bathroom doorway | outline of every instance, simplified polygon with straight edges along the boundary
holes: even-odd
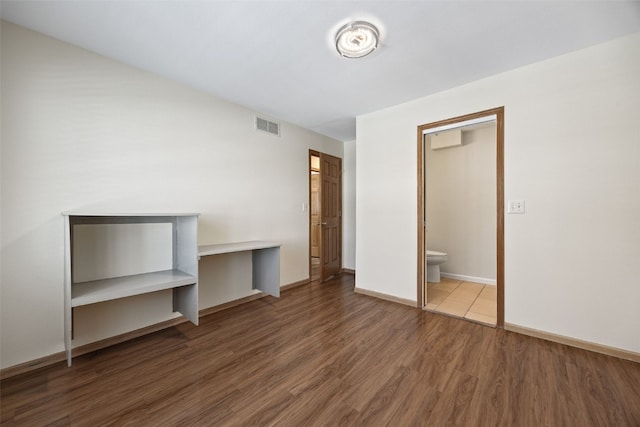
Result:
[[[504,320],[504,230],[503,226],[504,206],[503,185],[504,107],[493,109],[418,126],[418,301],[421,308],[503,328]]]

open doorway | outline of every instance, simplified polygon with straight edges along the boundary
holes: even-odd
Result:
[[[320,203],[320,155],[310,154],[310,200],[309,204],[310,218],[310,281],[317,281],[321,279],[320,264],[320,240],[321,236]]]
[[[502,327],[504,323],[504,230],[503,226],[504,208],[503,183],[504,107],[494,109],[418,126],[418,297],[419,307]],[[491,253],[490,264],[469,271],[486,271],[478,274],[470,274],[454,262],[449,262],[449,267],[454,271],[441,275],[433,265],[442,262],[447,263],[452,257],[465,259],[465,266],[470,264],[469,260],[479,254],[472,248],[474,244]],[[463,177],[471,172],[470,160],[475,162],[476,167],[484,167],[483,175],[491,177],[490,186],[472,194],[477,177],[473,177],[465,183]],[[459,164],[462,169],[447,179],[443,171],[452,165],[437,165],[433,160],[464,158],[468,160]],[[482,306],[492,299],[495,313],[494,322],[474,315],[470,307]],[[488,170],[477,158],[480,152],[475,150],[490,143],[490,157],[485,162],[491,165]],[[485,217],[482,228],[477,228],[472,232],[462,229],[472,223],[478,224],[481,216]],[[474,204],[485,203],[484,211],[474,214],[469,203],[475,198]],[[431,206],[427,182],[431,174],[431,182],[437,181],[437,192],[431,188]],[[472,241],[479,229],[486,235],[482,243]],[[455,198],[457,184],[459,196],[457,204],[445,205]],[[456,224],[452,223],[457,216],[464,218],[466,211],[471,215]],[[479,145],[480,134],[490,139]],[[434,177],[435,169],[440,166],[446,168]],[[469,308],[461,307],[467,303],[461,299],[469,299]],[[441,249],[451,247],[451,254]],[[428,155],[431,162],[427,173]],[[451,180],[451,186],[441,182]],[[468,146],[462,150],[464,140]],[[462,130],[467,130],[467,135],[463,135]],[[432,225],[429,216],[435,221]],[[452,310],[466,313],[453,313]],[[441,305],[443,310],[435,309]]]
[[[311,281],[324,281],[341,272],[342,263],[342,159],[315,151],[309,150],[309,268]]]

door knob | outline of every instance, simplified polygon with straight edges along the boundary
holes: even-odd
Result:
[[[321,225],[326,225],[329,223],[325,222],[322,222]]]

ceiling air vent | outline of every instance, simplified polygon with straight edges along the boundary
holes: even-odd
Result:
[[[256,117],[256,130],[266,132],[280,137],[280,124],[260,117]]]

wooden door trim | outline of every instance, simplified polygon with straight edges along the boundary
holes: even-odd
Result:
[[[424,251],[425,241],[425,199],[424,195],[425,189],[424,181],[425,171],[423,131],[432,128],[492,115],[496,115],[496,210],[496,226],[497,258],[496,262],[497,308],[497,328],[504,328],[504,106],[495,108],[421,125],[417,127],[418,192],[417,196],[418,212],[418,262],[417,305],[421,308],[426,305],[424,288],[426,275],[426,260]]]

